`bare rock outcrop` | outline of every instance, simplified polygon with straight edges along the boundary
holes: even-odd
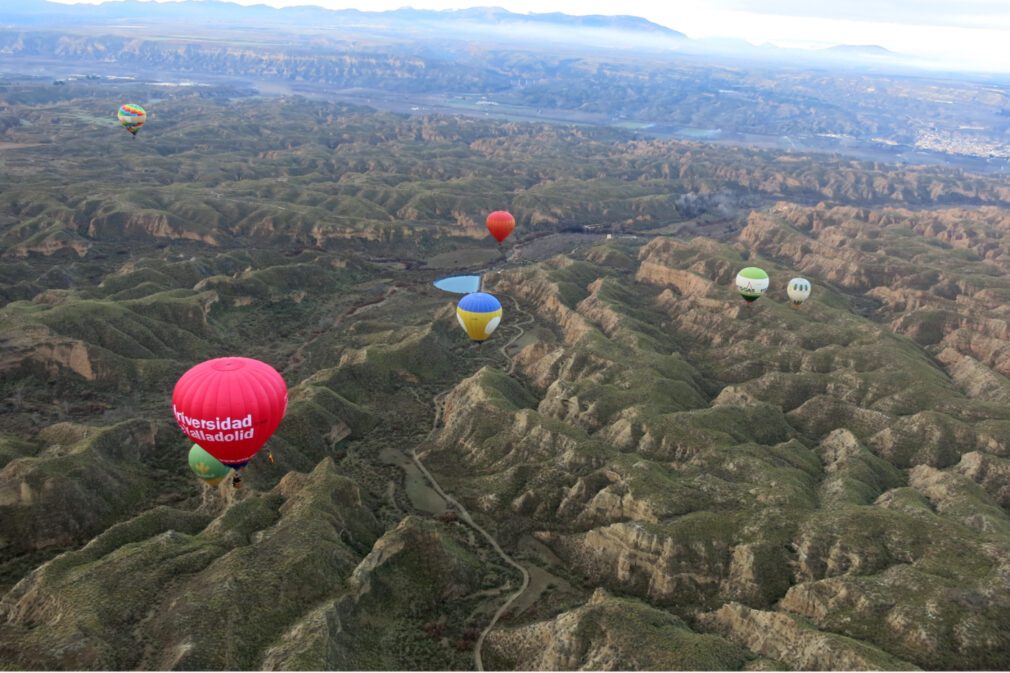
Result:
[[[877,648],[840,635],[820,631],[788,614],[756,610],[737,603],[730,603],[717,610],[701,616],[701,622],[730,640],[773,660],[780,661],[793,668],[801,670],[919,670],[916,666],[898,659]]]
[[[635,600],[611,597],[605,590],[597,589],[586,605],[564,612],[551,620],[492,632],[485,645],[488,656],[503,667],[524,670],[741,670],[749,659],[743,650],[717,636],[693,632],[680,619]]]

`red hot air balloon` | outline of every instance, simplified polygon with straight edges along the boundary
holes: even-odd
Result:
[[[496,211],[489,214],[486,221],[486,226],[494,238],[500,243],[502,242],[511,234],[515,227],[515,221],[512,215],[506,211]]]
[[[191,368],[177,382],[172,396],[173,412],[176,420],[186,435],[220,462],[231,467],[241,468],[260,450],[275,431],[283,418],[287,407],[287,387],[281,375],[271,366],[258,360],[240,357],[226,357],[206,361]]]

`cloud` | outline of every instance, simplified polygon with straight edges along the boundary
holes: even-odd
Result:
[[[1005,0],[733,0],[710,0],[709,7],[760,14],[902,24],[976,28],[1010,28],[1010,1]]]

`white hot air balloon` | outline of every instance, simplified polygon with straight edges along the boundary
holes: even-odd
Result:
[[[794,307],[798,307],[810,296],[811,290],[811,284],[807,279],[797,277],[790,280],[787,287],[788,296]]]

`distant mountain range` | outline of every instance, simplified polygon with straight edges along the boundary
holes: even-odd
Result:
[[[78,22],[97,20],[104,22],[121,19],[154,21],[199,18],[204,21],[217,21],[230,24],[262,24],[270,26],[296,24],[320,27],[359,24],[363,20],[374,22],[377,27],[399,23],[422,24],[450,24],[473,23],[492,26],[522,25],[549,28],[589,28],[644,33],[654,36],[676,39],[687,38],[684,34],[639,17],[591,15],[577,16],[560,13],[517,14],[498,7],[485,7],[439,11],[408,8],[381,12],[360,11],[355,9],[332,10],[310,5],[278,9],[263,5],[246,6],[215,0],[183,0],[179,2],[143,2],[136,0],[108,2],[98,5],[70,5],[38,0],[22,0],[17,3],[0,7],[0,22],[19,24],[37,24],[59,20]]]
[[[496,6],[441,11],[404,8],[389,11],[333,10],[311,5],[282,8],[260,5],[246,6],[219,0],[184,0],[173,2],[127,0],[71,5],[41,0],[21,0],[0,4],[0,29],[74,33],[87,26],[87,34],[120,35],[130,39],[166,30],[176,37],[184,33],[196,39],[236,30],[246,30],[254,43],[276,33],[318,36],[325,41],[350,39],[357,46],[367,43],[425,44],[425,49],[479,42],[496,49],[567,48],[654,53],[677,53],[706,57],[715,55],[747,60],[748,64],[809,64],[815,62],[827,66],[849,66],[860,68],[915,66],[914,60],[876,45],[842,45],[821,49],[797,49],[765,45],[757,46],[738,38],[689,39],[684,33],[637,16],[571,15],[557,12],[518,14]]]

